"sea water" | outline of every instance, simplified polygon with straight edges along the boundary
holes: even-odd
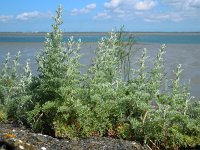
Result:
[[[132,57],[133,67],[135,62],[136,62],[143,48],[147,48],[147,55],[150,56],[146,64],[150,64],[155,58],[158,51],[162,44],[166,44],[165,64],[166,68],[166,74],[169,78],[173,78],[173,71],[178,64],[182,64],[182,68],[184,69],[181,82],[186,82],[187,84],[190,80],[191,90],[191,94],[196,97],[200,97],[200,33],[137,33],[133,34],[135,39],[137,42],[133,48],[138,52]],[[0,58],[1,66],[5,58],[6,53],[10,52],[12,59],[18,51],[21,51],[20,66],[22,67],[26,60],[29,59],[31,68],[34,74],[37,74],[35,57],[43,47],[44,45],[45,38],[44,34],[27,34],[23,33],[13,34],[9,33],[4,34],[0,33]],[[83,55],[80,62],[85,65],[85,68],[82,68],[83,70],[88,68],[91,63],[91,60],[94,56],[94,51],[97,47],[97,42],[106,34],[102,33],[76,33],[74,37],[76,41],[80,38],[82,42],[81,51]],[[65,42],[67,41],[70,35],[64,35]]]
[[[148,43],[159,43],[178,44],[200,44],[200,33],[127,33],[126,36],[132,35],[137,42]],[[12,33],[0,33],[0,42],[44,42],[45,40],[45,33]],[[63,38],[66,42],[72,34],[73,35],[76,42],[79,38],[83,42],[96,42],[98,41],[103,37],[108,35],[105,33],[65,33],[63,37]]]

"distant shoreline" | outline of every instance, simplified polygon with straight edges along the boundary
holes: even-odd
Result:
[[[124,32],[125,34],[130,35],[200,35],[200,32]],[[19,36],[17,35],[22,36],[46,36],[48,32],[0,32],[0,36]],[[101,35],[103,36],[108,34],[108,32],[63,32],[63,35],[68,36],[86,36]]]

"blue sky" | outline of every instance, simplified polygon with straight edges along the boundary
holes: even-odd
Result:
[[[2,0],[0,7],[0,32],[33,32],[50,31],[52,22],[51,16],[55,15],[55,11],[60,3],[63,7],[63,17],[64,23],[62,26],[63,31],[67,32],[80,31],[109,31],[113,28],[120,28],[120,26],[124,25],[127,31],[167,31],[165,32],[176,31],[180,32],[183,31],[187,32],[192,31],[196,31],[200,32],[200,0],[95,0],[97,1],[91,0]]]

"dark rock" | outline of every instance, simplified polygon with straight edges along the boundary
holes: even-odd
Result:
[[[3,140],[14,144],[17,148],[21,147],[25,149],[34,150],[147,150],[149,149],[143,147],[142,145],[138,143],[133,141],[129,141],[118,139],[109,138],[103,137],[96,137],[84,138],[80,139],[77,141],[72,141],[60,139],[61,140],[52,137],[50,136],[34,133],[30,132],[30,131],[23,128],[17,127],[13,127],[12,124],[0,124],[0,140]]]
[[[0,149],[3,150],[15,150],[15,149],[14,145],[11,144],[7,142],[3,141],[0,140]]]

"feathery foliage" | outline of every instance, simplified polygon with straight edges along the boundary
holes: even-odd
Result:
[[[192,101],[193,97],[190,95],[188,86],[180,83],[181,76],[183,70],[179,64],[174,72],[174,79],[169,80],[165,75],[165,64],[164,59],[165,49],[165,45],[161,46],[156,57],[151,65],[147,64],[148,56],[145,48],[140,52],[140,56],[137,61],[138,66],[136,69],[132,68],[132,55],[136,52],[133,48],[134,40],[124,41],[123,32],[110,32],[107,37],[102,38],[98,43],[98,47],[95,51],[95,57],[90,68],[86,74],[80,74],[80,67],[83,65],[79,63],[81,57],[80,53],[81,47],[81,41],[75,42],[72,36],[68,42],[64,42],[60,27],[62,24],[62,8],[58,7],[57,16],[53,18],[55,22],[52,26],[53,31],[48,33],[44,47],[36,58],[38,66],[38,76],[32,76],[28,60],[25,66],[22,74],[18,74],[18,61],[20,54],[16,55],[12,63],[10,63],[11,58],[9,54],[5,57],[5,62],[1,70],[0,83],[0,121],[5,121],[7,117],[16,119],[18,122],[31,127],[35,132],[40,132],[54,136],[75,139],[80,137],[99,136],[105,136],[139,141],[143,144],[149,145],[153,149],[174,149],[199,146],[200,140],[200,103]],[[172,81],[166,86],[165,81]]]

